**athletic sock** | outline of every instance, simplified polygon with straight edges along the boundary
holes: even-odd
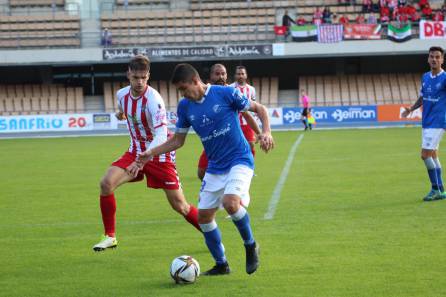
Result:
[[[426,159],[425,158],[424,162],[428,172],[429,177],[432,187],[433,190],[439,190],[435,163],[432,157],[430,157]]]
[[[201,232],[201,229],[199,224],[198,223],[198,212],[197,208],[192,205],[190,205],[190,209],[188,214],[185,216],[184,217],[186,220],[198,230]]]
[[[436,166],[436,176],[439,190],[442,192],[444,192],[444,188],[442,178],[442,169],[441,164],[438,158],[433,158],[433,160]]]
[[[249,215],[247,211],[244,207],[240,207],[238,211],[231,215],[231,217],[239,232],[243,240],[245,245],[250,245],[254,243],[254,238],[252,232],[252,230],[250,224],[250,219]]]
[[[114,193],[111,194],[106,196],[100,196],[100,206],[105,234],[111,237],[115,237],[116,213],[116,201],[114,195]]]
[[[207,224],[199,224],[204,236],[206,244],[213,257],[217,264],[223,264],[227,262],[226,257],[225,259],[224,249],[221,238],[221,234],[215,221],[215,220]]]

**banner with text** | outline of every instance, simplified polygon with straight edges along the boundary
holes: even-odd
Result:
[[[94,129],[93,120],[93,114],[63,114],[61,115],[39,115],[5,116],[0,116],[0,133],[30,132],[53,131],[77,131],[92,130]]]
[[[380,39],[381,37],[381,25],[379,24],[344,24],[344,39]]]
[[[127,60],[138,54],[144,55],[148,57],[152,60],[179,59],[184,58],[200,58],[223,57],[253,57],[272,56],[273,53],[272,44],[267,44],[263,45],[231,45],[213,46],[191,47],[175,47],[153,48],[109,48],[103,49],[103,60],[116,60],[123,59]]]
[[[441,22],[427,21],[423,20],[421,21],[420,22],[420,30],[419,28],[420,39],[445,39],[446,22]]]
[[[311,113],[315,119],[317,124],[329,123],[331,124],[363,122],[377,122],[377,110],[376,106],[331,106],[329,107],[315,107],[311,108]],[[289,108],[283,107],[283,123],[286,125],[293,125],[300,124],[302,108]]]
[[[378,111],[378,122],[404,122],[406,121],[417,122],[421,121],[422,117],[422,108],[418,109],[413,112],[406,118],[402,117],[403,112],[405,107],[410,107],[410,104],[392,104],[388,105],[380,105],[377,107]]]

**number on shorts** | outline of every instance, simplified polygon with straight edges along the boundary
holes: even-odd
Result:
[[[202,184],[200,189],[200,193],[201,191],[202,193],[206,184],[206,181],[204,180],[203,179]]]

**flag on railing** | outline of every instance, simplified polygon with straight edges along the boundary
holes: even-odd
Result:
[[[323,43],[334,43],[342,41],[343,37],[343,25],[334,25],[324,24],[318,26],[317,35],[318,33],[318,42]]]
[[[275,35],[280,36],[284,36],[286,34],[287,28],[286,26],[281,26],[275,25],[274,28]]]
[[[389,39],[396,42],[404,42],[409,40],[412,38],[411,25],[409,24],[402,26],[404,27],[399,28],[390,24],[388,26],[388,39]]]
[[[381,25],[379,24],[344,24],[344,39],[380,39],[381,37]]]
[[[316,41],[317,39],[317,26],[313,25],[304,25],[300,26],[296,25],[294,25],[290,27],[290,29],[293,41],[301,42],[308,41]]]

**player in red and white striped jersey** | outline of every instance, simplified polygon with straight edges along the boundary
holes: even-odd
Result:
[[[256,93],[255,88],[247,83],[248,78],[247,71],[245,66],[237,66],[235,74],[235,82],[230,85],[240,90],[242,94],[252,101],[256,101]],[[239,118],[242,131],[250,146],[253,154],[255,157],[255,151],[256,133],[251,127],[240,112]]]
[[[169,202],[174,210],[183,215],[187,221],[201,231],[197,219],[197,209],[187,203],[181,188],[175,165],[175,152],[156,156],[144,166],[135,179],[126,169],[133,164],[140,153],[164,143],[168,137],[166,109],[162,98],[156,90],[146,84],[149,78],[150,62],[148,58],[139,55],[130,60],[127,76],[131,85],[121,89],[117,92],[119,111],[116,115],[119,120],[126,119],[130,136],[130,145],[128,151],[112,164],[101,181],[100,205],[105,232],[101,241],[92,248],[96,251],[100,251],[117,246],[115,231],[116,220],[115,216],[116,210],[116,204],[114,192],[119,186],[128,182],[142,181],[146,176],[148,188],[163,189]]]

